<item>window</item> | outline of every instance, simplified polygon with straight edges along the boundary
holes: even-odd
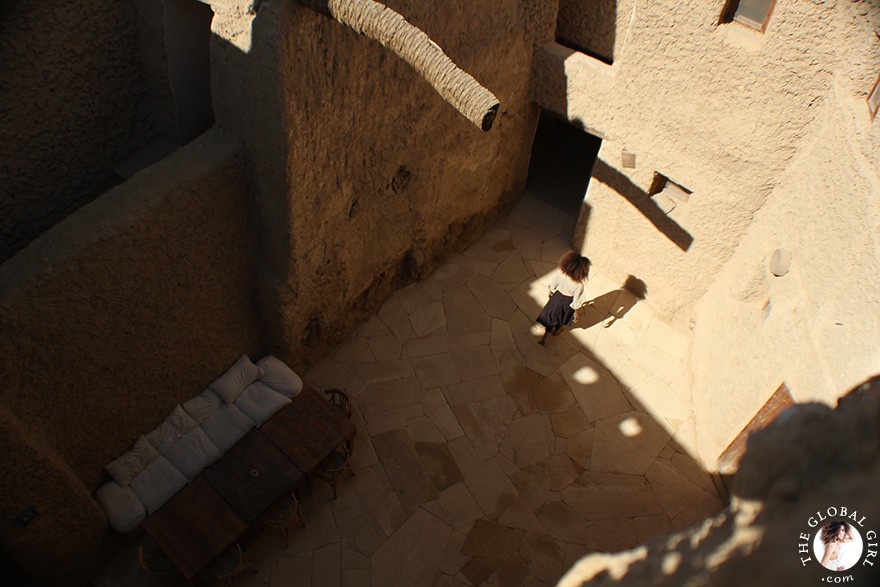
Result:
[[[734,21],[764,33],[769,21],[770,15],[775,4],[775,0],[728,0],[720,20],[721,23],[726,23]]]
[[[867,97],[867,101],[870,113],[871,119],[873,121],[880,107],[880,75]]]
[[[654,178],[648,194],[665,214],[670,214],[680,204],[686,204],[692,191],[674,182],[663,175],[655,172]]]

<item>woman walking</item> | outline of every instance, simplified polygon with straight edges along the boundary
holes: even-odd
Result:
[[[557,335],[563,327],[571,324],[575,319],[575,312],[584,302],[584,286],[587,280],[591,263],[589,259],[581,255],[577,251],[571,250],[563,256],[555,273],[549,285],[549,299],[536,321],[545,327],[545,333],[538,343],[544,345],[548,334]]]

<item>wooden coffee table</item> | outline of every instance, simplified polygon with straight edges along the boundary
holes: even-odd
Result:
[[[305,387],[292,401],[263,424],[260,430],[292,460],[298,468],[307,474],[311,474],[322,460],[345,441],[353,437],[356,431],[352,422],[342,410],[328,401],[313,387]]]
[[[192,579],[212,560],[234,542],[248,529],[248,525],[200,474],[192,482],[177,493],[158,510],[145,520],[144,528],[177,567],[186,579]]]
[[[233,446],[219,461],[209,466],[202,474],[217,492],[227,501],[240,517],[250,523],[280,497],[288,492],[304,477],[304,473],[268,438],[258,429],[253,429]]]

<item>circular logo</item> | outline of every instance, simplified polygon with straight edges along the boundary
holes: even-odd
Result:
[[[848,522],[842,519],[828,521],[820,527],[813,538],[813,552],[816,559],[827,569],[831,571],[846,571],[858,563],[861,557],[863,549],[863,544],[861,536],[854,524]]]

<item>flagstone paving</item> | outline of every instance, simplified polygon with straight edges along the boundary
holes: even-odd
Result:
[[[574,220],[528,195],[509,214],[464,253],[452,257],[429,278],[395,293],[371,319],[304,376],[314,386],[342,388],[353,397],[357,433],[352,461],[354,475],[339,480],[336,500],[327,486],[316,480],[314,493],[302,499],[306,526],[292,533],[288,548],[280,536],[265,532],[250,544],[247,555],[261,571],[240,576],[236,585],[446,586],[469,585],[552,585],[586,552],[628,549],[656,535],[688,526],[724,507],[713,480],[693,458],[694,427],[690,393],[689,339],[650,307],[650,296],[643,302],[602,275],[601,259],[597,259],[586,291],[591,302],[575,327],[539,346],[540,329],[533,321],[547,297],[546,279],[568,246],[560,235],[570,233]],[[157,585],[134,565],[133,544],[95,580],[94,585]]]

